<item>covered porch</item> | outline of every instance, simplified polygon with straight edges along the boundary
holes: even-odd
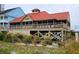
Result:
[[[10,28],[15,29],[44,29],[57,28],[62,28],[69,29],[69,25],[70,26],[67,20],[62,21],[64,20],[59,21],[55,20],[46,20],[44,21],[28,21],[24,22],[12,23],[10,24]]]

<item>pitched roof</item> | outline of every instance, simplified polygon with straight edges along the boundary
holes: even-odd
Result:
[[[21,22],[25,19],[24,18],[28,16],[29,17],[34,21],[38,21],[50,19],[51,17],[47,12],[43,11],[44,12],[34,13],[30,13],[26,15],[22,16],[18,18],[15,18],[15,19],[10,22],[12,23]]]
[[[39,21],[44,20],[51,19],[51,17],[47,12],[43,11],[41,12],[36,13],[32,13],[26,14],[34,21]]]
[[[11,21],[10,23],[13,23],[22,22],[25,17],[26,16],[20,16],[22,17],[18,17]]]
[[[14,8],[10,9],[0,12],[0,14],[3,14],[11,11],[17,8],[19,7]]]
[[[67,20],[69,17],[69,12],[62,12],[60,13],[50,14],[52,18],[52,19],[61,20]]]
[[[24,18],[28,16],[29,17],[34,21],[49,20],[54,20],[52,19],[61,20],[67,20],[69,17],[69,12],[64,12],[52,14],[48,14],[47,12],[43,11],[42,12],[36,13],[30,13],[23,16],[15,19],[12,21],[10,22],[12,23],[21,22],[25,19]]]

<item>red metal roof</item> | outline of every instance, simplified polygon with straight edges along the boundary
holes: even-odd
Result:
[[[18,17],[11,21],[10,23],[13,23],[22,22],[25,17],[26,16],[20,16],[22,17]]]
[[[30,13],[21,17],[17,18],[10,22],[12,23],[21,22],[25,19],[24,18],[28,16],[29,17],[34,21],[49,20],[53,19],[52,20],[54,19],[59,20],[67,20],[69,17],[69,12],[64,12],[52,14],[48,14],[47,12],[43,11],[42,12],[36,13]]]
[[[44,20],[51,19],[50,13],[49,15],[47,12],[43,11],[41,12],[36,13],[32,13],[26,14],[34,21],[39,21]]]
[[[52,18],[52,19],[61,20],[67,20],[69,17],[69,12],[62,12],[60,13],[50,14]]]

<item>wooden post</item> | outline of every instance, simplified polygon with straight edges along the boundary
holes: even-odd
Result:
[[[39,36],[39,31],[37,31],[37,35]]]
[[[53,25],[55,28],[55,24],[53,19]]]
[[[75,37],[77,43],[78,41],[78,32],[75,32]]]
[[[5,25],[3,21],[3,28],[5,28]],[[2,17],[3,17],[3,20],[6,20],[4,18],[4,14]]]
[[[10,28],[10,23],[8,23],[8,28]]]
[[[34,24],[33,26],[33,20],[32,23],[32,30],[33,28]]]
[[[64,31],[64,42],[66,39],[66,31]]]
[[[63,35],[63,28],[61,32],[62,32],[62,38],[61,42],[63,42],[63,38],[64,40]]]
[[[51,34],[50,33],[50,29],[48,34],[49,38]]]

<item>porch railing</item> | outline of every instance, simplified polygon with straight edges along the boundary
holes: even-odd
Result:
[[[16,30],[19,29],[17,30],[24,29],[51,29],[58,28],[56,29],[60,28],[69,29],[69,25],[68,27],[67,24],[62,24],[64,25],[33,25],[21,26],[11,26],[8,28],[6,28],[0,27],[0,30]]]

